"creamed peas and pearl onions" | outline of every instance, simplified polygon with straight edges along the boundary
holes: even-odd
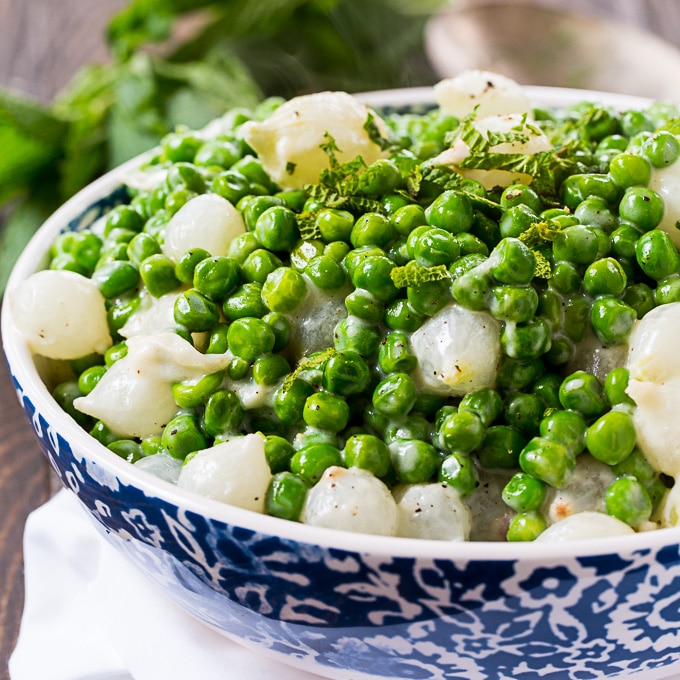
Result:
[[[146,164],[127,177],[129,199],[82,231],[62,233],[52,245],[50,266],[9,293],[12,314],[32,350],[59,365],[53,395],[66,412],[115,454],[188,490],[286,520],[343,530],[443,540],[549,541],[623,534],[678,524],[680,365],[674,340],[680,323],[680,112],[657,103],[633,114],[586,101],[557,110],[535,109],[517,84],[494,74],[475,72],[439,83],[432,92],[438,104],[423,112],[375,112],[347,93],[326,92],[285,101],[267,100],[258,110],[233,110],[200,132],[179,129],[166,137]]]

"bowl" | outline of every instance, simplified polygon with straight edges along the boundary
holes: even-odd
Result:
[[[40,366],[13,325],[9,305],[3,305],[2,338],[16,392],[41,448],[64,486],[76,495],[105,539],[154,581],[164,594],[202,622],[247,647],[304,670],[337,679],[397,678],[402,679],[593,678],[641,676],[648,680],[680,671],[680,529],[663,529],[624,537],[556,544],[458,543],[364,535],[321,529],[247,511],[193,495],[132,466],[93,439],[59,408],[41,379]],[[84,227],[122,199],[122,178],[141,161],[136,159],[97,180],[61,207],[40,229],[18,261],[9,280],[8,291],[46,264],[48,247],[60,232]],[[647,102],[630,97],[548,88],[526,88],[531,99],[542,106],[558,106],[589,98],[621,108],[639,107]],[[432,105],[431,89],[369,93],[362,97],[381,109],[413,110]]]

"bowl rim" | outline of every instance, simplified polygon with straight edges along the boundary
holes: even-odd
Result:
[[[547,544],[480,541],[458,542],[354,533],[311,526],[258,513],[216,501],[178,487],[128,463],[93,438],[59,407],[42,381],[28,346],[12,323],[10,305],[3,303],[1,324],[4,351],[11,371],[40,414],[50,423],[59,423],[59,430],[71,444],[76,459],[85,455],[106,471],[114,474],[121,484],[140,488],[147,496],[155,496],[182,509],[202,515],[210,520],[295,542],[346,551],[402,558],[477,561],[568,561],[576,558],[653,549],[680,542],[680,527],[663,528],[623,536],[609,537],[598,540],[586,539]],[[68,200],[50,216],[35,234],[17,260],[8,279],[6,294],[32,273],[44,266],[47,248],[70,221],[84,214],[86,209],[122,185],[122,180],[152,154],[153,150],[130,160],[97,179]],[[582,101],[593,101],[620,109],[641,108],[652,102],[646,98],[584,90],[534,86],[523,88],[533,103],[558,108]],[[357,98],[375,107],[434,103],[432,87],[422,87],[358,93]]]

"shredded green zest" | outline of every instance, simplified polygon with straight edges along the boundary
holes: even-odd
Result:
[[[555,220],[546,220],[548,221],[534,222],[524,231],[517,237],[528,246],[532,247],[539,244],[547,242],[552,242],[555,238],[562,230],[561,226]]]
[[[325,364],[336,352],[335,348],[330,347],[324,350],[305,357],[301,358],[296,367],[291,373],[287,375],[282,385],[282,390],[285,391],[289,390],[294,382],[299,376],[304,371],[322,368]]]
[[[305,210],[296,216],[296,219],[301,238],[306,241],[317,239],[321,238],[321,232],[317,225],[315,216],[311,211]]]
[[[533,253],[536,259],[536,265],[534,273],[535,278],[549,279],[552,275],[552,268],[550,263],[543,253],[537,250],[532,250]]]
[[[341,208],[363,212],[385,212],[380,201],[361,195],[360,190],[360,176],[368,167],[361,156],[341,164],[337,161],[336,153],[340,151],[333,137],[327,131],[320,148],[328,155],[330,166],[322,171],[318,184],[306,185],[305,190],[312,199],[329,208]]]
[[[368,115],[363,127],[367,133],[372,142],[384,150],[389,148],[391,145],[390,141],[382,135],[380,130],[377,125],[373,113],[369,111]]]
[[[412,260],[403,266],[393,268],[390,273],[391,278],[394,284],[397,288],[401,288],[418,285],[424,283],[443,280],[450,279],[450,273],[444,264],[429,267],[421,265]]]

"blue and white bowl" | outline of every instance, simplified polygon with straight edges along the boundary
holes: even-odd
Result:
[[[4,346],[17,393],[41,446],[64,486],[76,494],[108,541],[156,582],[166,595],[203,622],[239,642],[286,663],[334,679],[390,678],[424,680],[575,679],[638,677],[651,680],[680,672],[680,530],[666,529],[619,538],[558,544],[455,543],[351,534],[284,521],[197,497],[132,466],[94,440],[60,409],[41,380],[40,367],[13,326],[8,304],[4,306],[2,321]],[[9,289],[45,265],[47,249],[59,232],[89,224],[120,199],[122,178],[138,161],[133,161],[90,185],[54,214],[33,239],[14,268]],[[431,91],[417,90],[374,93],[366,98],[376,106],[403,109],[428,104]],[[542,106],[561,105],[596,96],[579,91],[528,88],[529,95]],[[614,95],[596,95],[600,101],[627,109],[641,101]]]

